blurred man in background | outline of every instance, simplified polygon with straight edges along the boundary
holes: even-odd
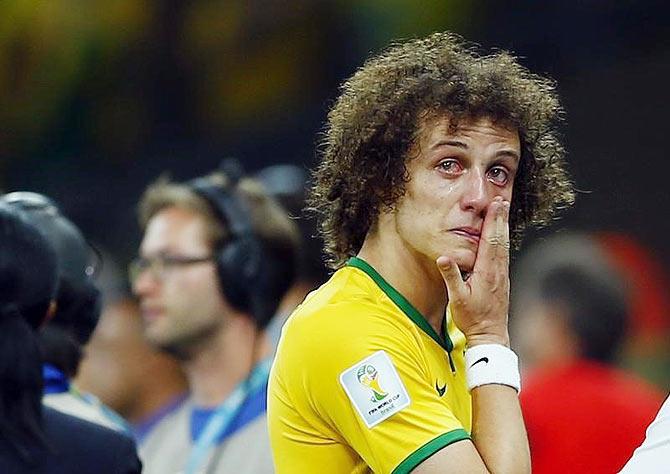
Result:
[[[144,232],[139,259],[132,264],[133,288],[139,299],[147,341],[180,359],[189,384],[190,396],[184,405],[161,421],[146,437],[140,451],[148,474],[163,474],[172,472],[261,473],[273,472],[265,415],[270,348],[263,331],[294,278],[298,236],[295,226],[277,203],[266,195],[258,183],[242,177],[240,171],[229,162],[226,171],[181,184],[160,180],[147,189],[139,205],[140,222]]]
[[[616,359],[627,333],[630,311],[626,280],[615,270],[595,238],[580,234],[560,234],[538,244],[522,257],[515,271],[512,295],[513,339],[518,345],[522,361],[528,370],[525,387],[520,397],[528,434],[534,473],[612,473],[621,468],[632,451],[643,439],[645,429],[656,413],[663,399],[662,394],[648,383],[616,368]]]
[[[71,381],[77,374],[83,355],[83,350],[99,320],[101,304],[100,293],[93,280],[102,262],[97,252],[89,243],[75,224],[62,214],[54,202],[40,194],[29,192],[14,192],[2,196],[2,201],[22,211],[26,218],[42,232],[53,247],[59,260],[59,278],[55,315],[41,330],[39,336],[44,362],[44,403],[56,409],[117,430],[128,431],[127,423],[122,418],[90,394],[79,391]]]

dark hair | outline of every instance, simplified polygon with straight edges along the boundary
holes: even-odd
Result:
[[[101,299],[99,290],[95,287],[92,278],[97,266],[101,263],[97,252],[89,243],[75,224],[62,214],[55,202],[46,196],[32,192],[20,191],[2,195],[2,201],[21,211],[25,219],[39,229],[55,251],[59,262],[59,279],[57,300],[57,313],[39,334],[40,344],[44,361],[56,367],[70,377],[75,376],[83,354],[82,348],[88,341],[98,322],[101,310]],[[95,260],[95,264],[90,263]]]
[[[521,142],[521,159],[515,182],[510,218],[510,231],[513,244],[517,246],[526,226],[546,224],[551,220],[557,208],[571,204],[574,198],[572,186],[565,168],[564,151],[559,139],[558,127],[562,114],[554,84],[549,80],[531,73],[505,51],[483,56],[456,34],[436,33],[426,38],[395,45],[385,52],[371,59],[342,85],[342,93],[329,113],[321,155],[321,162],[315,171],[310,206],[319,216],[321,232],[331,267],[336,268],[360,250],[366,235],[384,209],[392,208],[404,194],[405,184],[409,179],[405,162],[410,159],[423,123],[441,115],[449,117],[451,126],[456,127],[459,120],[486,117],[518,130]]]
[[[47,314],[49,306],[55,295],[57,285],[58,265],[55,253],[42,234],[19,213],[6,205],[0,203],[0,434],[17,452],[24,460],[29,460],[32,447],[46,445],[41,426],[42,373],[40,351],[35,331]]]
[[[309,284],[314,287],[321,285],[328,277],[328,270],[323,261],[323,241],[318,235],[317,223],[313,216],[305,212],[306,196],[307,190],[310,186],[308,172],[302,168],[291,164],[270,165],[257,173],[256,178],[264,187],[268,193],[272,196],[282,205],[299,229],[301,241],[297,259],[297,281]]]
[[[620,348],[629,322],[629,296],[623,276],[614,268],[598,242],[590,234],[572,233],[563,233],[554,235],[533,245],[521,257],[514,268],[512,294],[512,316],[531,301],[539,301],[560,309],[568,328],[579,341],[579,353],[581,357],[604,362],[612,362]]]
[[[569,326],[579,340],[581,356],[585,358],[603,362],[611,362],[615,357],[621,345],[627,328],[628,316],[628,303],[622,282],[614,274],[597,272],[573,263],[547,270],[546,274],[540,276],[540,297],[551,304],[560,306],[566,313],[566,318]]]
[[[40,345],[45,362],[56,367],[70,378],[76,376],[83,354],[83,347],[89,339],[98,322],[101,311],[101,299],[100,292],[92,282],[86,282],[76,285],[66,276],[61,276],[56,297],[57,307],[56,314],[44,327],[39,334]]]

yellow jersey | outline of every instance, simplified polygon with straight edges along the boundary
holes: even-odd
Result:
[[[398,473],[407,473],[436,452],[453,442],[469,438],[471,427],[471,399],[466,386],[464,357],[465,339],[446,312],[442,338],[409,302],[362,259],[352,258],[345,267],[337,271],[327,283],[309,295],[290,317],[284,327],[270,377],[268,399],[268,422],[276,472],[280,474]]]

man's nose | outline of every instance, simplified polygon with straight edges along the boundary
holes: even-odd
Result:
[[[492,198],[490,194],[485,172],[474,167],[467,175],[465,184],[465,188],[461,200],[461,207],[467,211],[479,214],[483,214]]]
[[[134,278],[132,282],[132,290],[134,294],[138,297],[142,297],[149,293],[157,286],[158,282],[154,274],[149,267],[138,272]]]

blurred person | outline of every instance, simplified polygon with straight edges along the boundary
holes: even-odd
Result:
[[[83,354],[83,348],[88,341],[99,319],[101,303],[99,290],[94,284],[93,279],[101,262],[97,253],[74,223],[64,216],[54,202],[46,196],[36,193],[18,191],[1,196],[2,201],[22,211],[26,218],[37,226],[54,248],[59,261],[59,280],[55,314],[41,330],[39,336],[44,362],[44,403],[60,411],[121,431],[129,430],[124,419],[103,404],[95,396],[80,391],[72,382],[78,371]]]
[[[295,281],[282,300],[276,314],[266,328],[266,333],[273,347],[277,346],[283,325],[295,308],[304,300],[308,293],[320,286],[328,277],[327,267],[323,264],[322,253],[322,240],[317,236],[316,222],[313,216],[305,215],[306,193],[309,183],[308,173],[302,168],[291,164],[279,164],[264,168],[257,173],[255,177],[264,187],[266,191],[280,203],[296,223],[299,230],[301,239],[297,265],[297,272]]]
[[[513,335],[528,373],[520,400],[528,432],[533,471],[540,474],[564,472],[597,474],[615,472],[622,467],[632,451],[643,439],[645,428],[652,420],[663,400],[662,393],[646,382],[617,368],[616,359],[627,335],[630,311],[627,283],[611,264],[595,237],[585,234],[559,234],[537,244],[520,261],[514,273],[515,284],[512,294]]]
[[[190,397],[178,410],[164,418],[146,437],[140,449],[148,474],[162,474],[178,472],[255,473],[273,472],[266,421],[267,379],[272,351],[263,331],[294,278],[298,235],[293,223],[277,203],[265,194],[260,184],[242,176],[240,168],[228,161],[223,163],[222,171],[184,183],[160,180],[148,187],[139,204],[140,222],[144,235],[140,248],[140,257],[131,266],[133,289],[140,302],[145,336],[150,343],[180,359],[189,384]]]
[[[59,275],[59,260],[53,248],[38,229],[26,220],[22,213],[2,202],[0,206],[0,321],[0,333],[0,365],[0,471],[4,474],[24,473],[65,474],[128,474],[142,472],[132,439],[123,434],[60,412],[42,405],[42,367],[39,343],[36,333],[37,328],[55,312]]]
[[[178,408],[185,399],[187,387],[185,378],[177,360],[165,353],[158,351],[147,343],[143,335],[141,318],[138,305],[134,299],[126,295],[121,295],[104,304],[100,320],[86,349],[86,353],[76,380],[77,386],[98,396],[102,402],[111,407],[129,422],[136,440],[141,443],[146,435],[163,418]]]
[[[342,85],[342,93],[330,112],[310,203],[321,219],[321,233],[334,275],[290,316],[284,327],[271,374],[268,413],[271,442],[278,473],[392,472],[397,473],[479,472],[522,473],[530,470],[529,450],[518,400],[520,384],[517,356],[510,350],[507,321],[509,290],[508,266],[510,241],[518,242],[526,225],[548,223],[559,206],[570,204],[574,198],[556,128],[562,111],[552,82],[526,71],[508,52],[483,56],[457,35],[441,33],[395,45],[369,61]]]

